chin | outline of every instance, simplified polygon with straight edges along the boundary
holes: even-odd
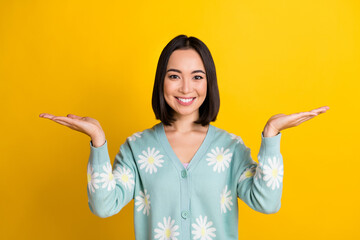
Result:
[[[196,109],[195,111],[185,111],[187,112],[183,111],[181,112],[177,112],[175,113],[179,116],[187,116],[192,115],[196,113]],[[199,111],[198,108],[197,111]]]

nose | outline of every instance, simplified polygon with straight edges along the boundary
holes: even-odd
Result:
[[[184,93],[182,94],[187,94],[187,93],[191,92],[191,87],[192,89],[191,83],[191,79],[187,78],[183,78],[182,82],[181,80],[180,92]]]

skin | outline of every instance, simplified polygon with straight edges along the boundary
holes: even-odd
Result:
[[[176,121],[170,126],[164,126],[170,140],[175,138],[176,141],[186,143],[184,139],[188,139],[194,137],[198,143],[207,131],[209,125],[205,126],[193,123],[199,116],[199,108],[206,98],[206,72],[201,58],[195,50],[191,49],[185,50],[177,50],[173,52],[169,59],[167,69],[176,69],[180,71],[171,71],[167,72],[164,81],[164,96],[166,101],[175,112],[175,117]],[[105,142],[105,134],[100,124],[97,120],[90,117],[83,117],[72,114],[65,116],[57,116],[47,113],[42,113],[38,117],[46,118],[53,121],[90,136],[94,147],[101,147]],[[330,107],[324,106],[309,111],[293,113],[288,115],[284,114],[277,114],[272,116],[267,122],[263,130],[264,137],[272,137],[276,135],[281,131],[298,125],[313,118],[318,115],[326,112]],[[194,102],[188,106],[184,106],[178,103],[175,97],[196,97]],[[204,73],[199,72],[191,73],[195,70],[202,70]]]
[[[174,111],[174,116],[176,120],[171,126],[163,126],[168,140],[174,152],[181,162],[186,163],[190,162],[203,141],[206,135],[209,125],[205,126],[201,126],[200,124],[194,124],[193,121],[197,120],[199,116],[199,109],[205,100],[207,92],[207,82],[205,68],[201,58],[195,50],[190,49],[186,50],[177,50],[172,53],[168,62],[166,75],[164,79],[164,97],[166,102]],[[186,98],[195,98],[191,104],[187,106],[182,105],[175,97]]]
[[[193,131],[198,131],[207,132],[208,125],[204,127],[199,124],[194,124],[193,121],[197,120],[199,116],[199,109],[206,97],[207,89],[207,82],[205,68],[199,54],[194,49],[189,49],[187,50],[177,50],[172,53],[168,61],[167,72],[164,81],[164,97],[167,103],[174,111],[174,116],[176,120],[171,126],[165,126],[165,131],[171,132],[190,133]],[[176,97],[181,97],[186,98],[191,97],[195,97],[194,102],[188,106],[183,106],[177,101]],[[194,72],[199,70],[199,72],[192,73]]]

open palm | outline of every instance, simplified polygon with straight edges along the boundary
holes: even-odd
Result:
[[[271,117],[268,121],[265,127],[265,128],[269,128],[272,132],[277,133],[285,129],[297,126],[303,122],[304,122],[322,113],[325,113],[329,108],[328,106],[325,106],[305,112],[301,112],[288,115],[284,114],[277,114]]]
[[[43,113],[38,116],[44,118],[46,118],[77,131],[84,133],[89,136],[92,137],[100,135],[104,135],[103,131],[100,124],[97,120],[90,117],[83,117],[72,114],[68,114],[67,117],[63,116],[55,116],[51,114],[47,113]]]

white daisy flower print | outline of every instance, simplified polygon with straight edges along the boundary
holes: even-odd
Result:
[[[137,137],[138,138],[141,138],[141,134],[143,134],[143,132],[137,132],[128,137],[129,141],[135,141]]]
[[[116,170],[114,171],[114,175],[115,179],[116,179],[126,187],[124,188],[131,190],[135,183],[134,180],[133,174],[132,174],[130,169],[126,168],[125,166],[123,167],[122,168],[118,166]]]
[[[268,164],[270,165],[264,165],[264,169],[263,171],[264,175],[263,180],[266,181],[267,181],[267,186],[270,187],[270,185],[272,190],[274,190],[276,188],[274,187],[279,188],[279,182],[282,182],[283,176],[283,166],[284,165],[280,164],[280,160],[276,157],[273,157],[272,161],[271,158],[268,158]]]
[[[149,146],[146,153],[146,151],[142,151],[143,155],[138,155],[139,158],[138,163],[142,165],[140,165],[140,169],[141,169],[145,168],[145,172],[148,172],[148,170],[151,175],[153,171],[154,172],[157,173],[157,167],[162,167],[162,163],[165,161],[161,159],[163,156],[164,155],[157,155],[159,154],[159,150],[158,149],[155,153],[156,148],[152,148],[151,151]]]
[[[223,191],[220,195],[220,201],[221,209],[221,213],[226,213],[228,209],[230,212],[231,210],[231,206],[229,205],[233,205],[232,201],[231,190],[227,191],[228,186],[226,185]]]
[[[238,141],[235,143],[240,143],[244,145],[244,143],[241,137],[236,135],[232,133],[230,133],[231,139],[234,139]]]
[[[145,214],[149,215],[150,205],[150,199],[149,201],[150,196],[151,195],[147,194],[147,190],[145,188],[144,192],[140,191],[140,196],[136,196],[135,201],[136,199],[135,205],[138,206],[137,210],[138,212],[142,210],[143,208],[143,214]]]
[[[193,223],[192,226],[194,230],[193,229],[192,234],[194,234],[193,238],[194,240],[198,239],[203,240],[212,240],[212,238],[216,237],[216,234],[214,233],[216,230],[216,228],[210,226],[214,225],[213,224],[212,221],[207,222],[207,217],[206,215],[203,219],[201,215],[196,220],[197,224]]]
[[[97,189],[100,187],[96,184],[100,182],[100,179],[97,179],[98,175],[99,177],[99,173],[95,172],[92,166],[89,161],[87,169],[87,177],[88,187],[90,194],[95,192],[95,189]]]
[[[155,239],[164,240],[176,240],[179,238],[175,237],[179,235],[179,232],[175,231],[180,227],[177,225],[175,225],[175,219],[171,220],[171,219],[170,215],[167,220],[165,216],[163,219],[163,223],[159,222],[158,225],[159,228],[154,229],[155,233],[156,233],[155,238]]]
[[[250,166],[252,167],[247,168],[242,174],[239,179],[238,182],[240,182],[246,179],[247,178],[253,177],[255,175],[256,167],[254,166]]]
[[[114,177],[112,173],[112,168],[109,162],[107,162],[106,165],[103,166],[103,171],[104,169],[105,173],[101,173],[100,176],[102,177],[101,182],[104,182],[102,186],[102,188],[106,188],[106,186],[108,191],[109,191],[115,188],[116,183]]]
[[[225,167],[228,168],[231,161],[232,153],[229,153],[230,149],[226,149],[225,152],[223,146],[219,151],[219,148],[217,146],[216,149],[212,149],[210,154],[209,152],[207,155],[209,158],[205,159],[209,162],[208,163],[209,166],[214,165],[213,170],[215,173],[216,171],[219,173],[225,170]]]

